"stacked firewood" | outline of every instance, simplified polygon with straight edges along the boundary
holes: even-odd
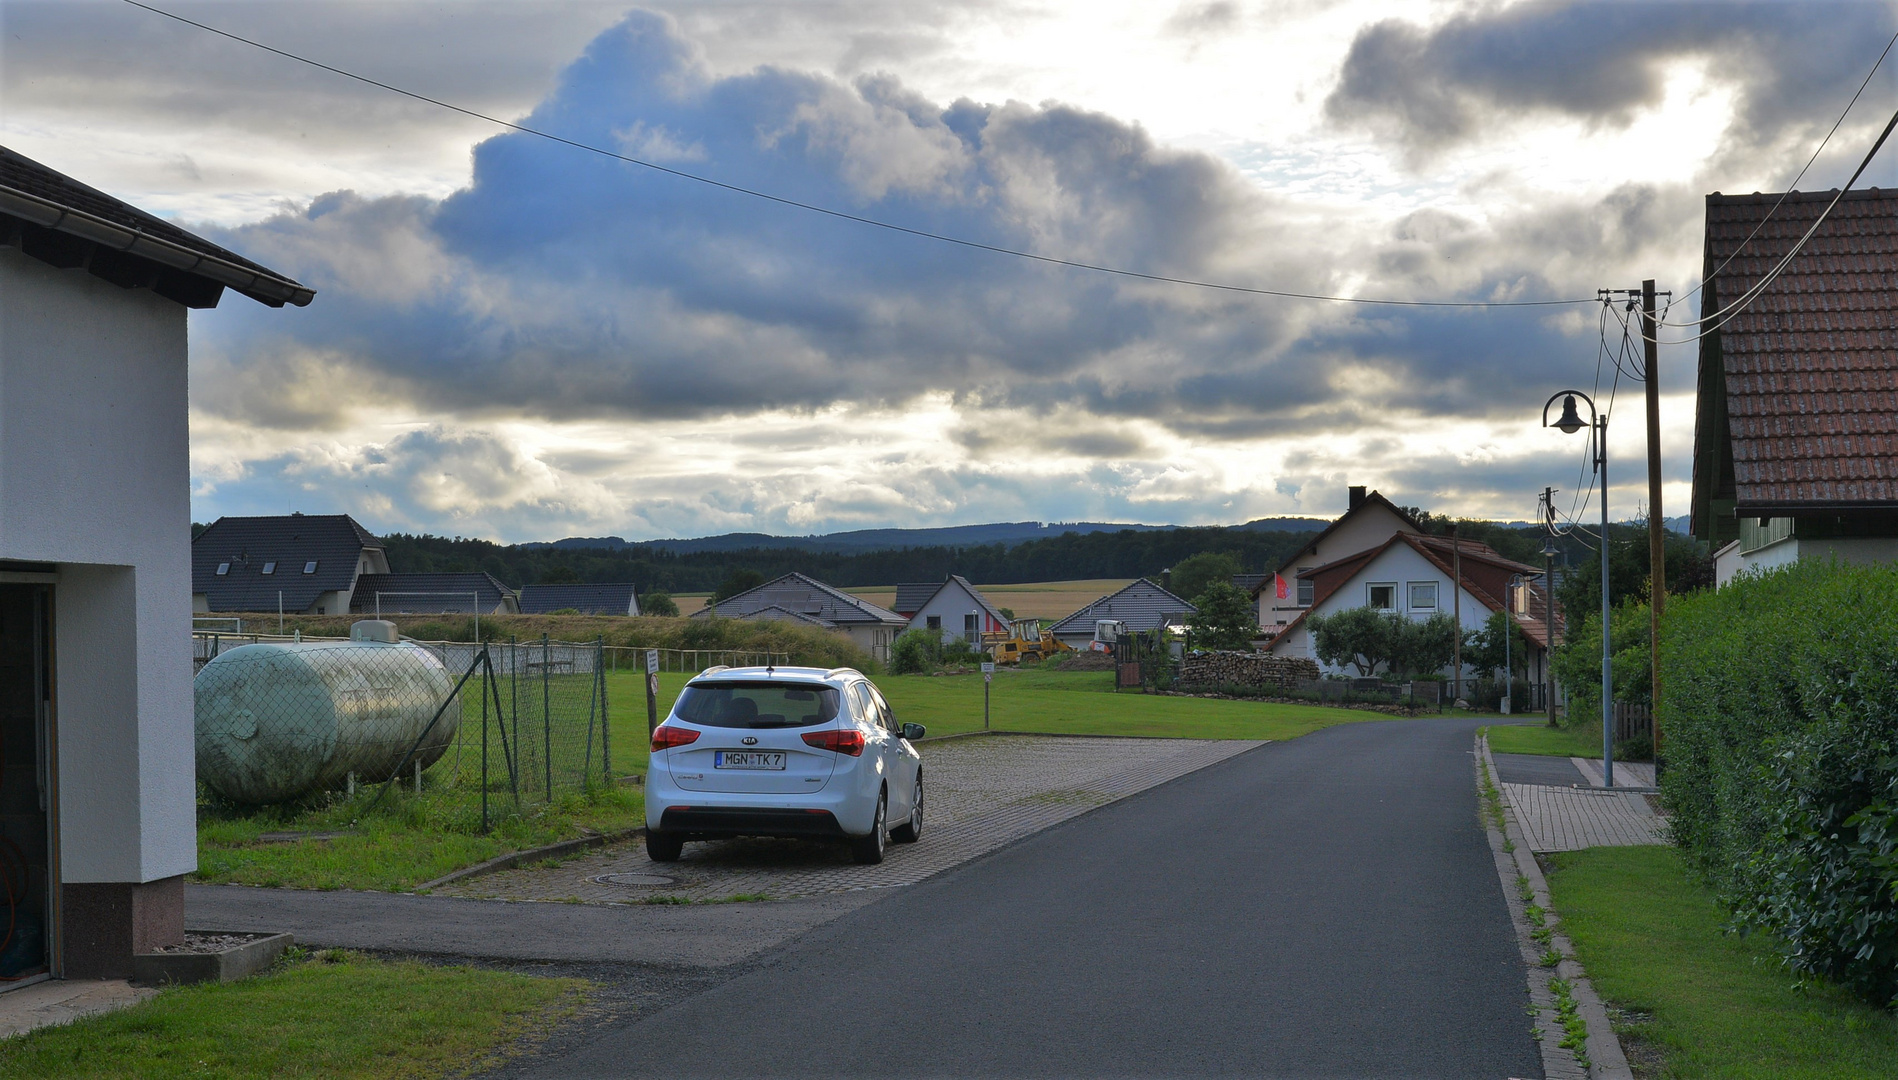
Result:
[[[1290,690],[1301,680],[1318,679],[1321,673],[1315,661],[1305,657],[1288,657],[1252,652],[1213,651],[1192,653],[1183,658],[1179,679],[1181,685],[1214,686],[1223,685],[1274,686]]]

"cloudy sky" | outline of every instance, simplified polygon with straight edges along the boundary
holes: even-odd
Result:
[[[794,533],[1024,519],[1216,523],[1339,512],[1349,483],[1447,513],[1526,519],[1543,485],[1575,490],[1582,440],[1538,427],[1540,403],[1566,384],[1611,391],[1598,306],[1408,309],[1261,297],[1119,278],[945,245],[765,202],[504,130],[220,39],[112,0],[0,1],[0,142],[193,229],[317,288],[310,308],[271,310],[236,296],[191,318],[194,515],[349,511],[371,527],[521,540],[613,533],[636,539],[742,530]],[[1582,299],[1652,277],[1695,306],[1704,194],[1782,189],[1797,174],[1898,25],[1893,5],[1873,3],[990,2],[364,3],[256,1],[157,5],[360,74],[644,160],[880,220],[1062,258],[1251,287],[1412,300]],[[1692,346],[1662,349],[1667,513],[1685,512],[1692,438]],[[1889,61],[1800,187],[1840,184],[1898,101],[1898,62]],[[1614,404],[1615,515],[1644,502],[1640,386],[1622,382]],[[1891,153],[1861,183],[1898,185]]]

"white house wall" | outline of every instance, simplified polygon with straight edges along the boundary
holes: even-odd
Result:
[[[186,310],[147,291],[121,289],[77,269],[58,270],[9,249],[0,249],[0,558],[57,564],[54,605],[61,878],[67,883],[152,881],[191,872],[196,866],[194,724],[188,625],[191,612]]]
[[[1372,503],[1339,524],[1336,531],[1324,537],[1314,552],[1300,555],[1292,571],[1285,575],[1288,596],[1283,600],[1277,599],[1273,582],[1269,578],[1259,596],[1259,623],[1269,631],[1281,621],[1289,623],[1304,609],[1298,606],[1297,580],[1292,575],[1300,567],[1316,568],[1380,546],[1398,532],[1416,533],[1415,529],[1380,504]]]
[[[1864,565],[1898,561],[1898,538],[1825,538],[1807,539],[1787,537],[1744,553],[1736,545],[1719,553],[1716,559],[1716,584],[1723,587],[1741,572],[1762,573],[1803,560],[1836,560],[1842,563]]]
[[[955,582],[950,582],[936,593],[909,621],[909,628],[927,628],[929,616],[940,617],[942,639],[945,644],[964,639],[964,619],[972,612],[978,613],[978,625],[983,633],[995,633],[1005,631],[1009,628],[991,617],[967,590]]]
[[[1397,587],[1397,611],[1414,620],[1422,620],[1439,610],[1454,615],[1451,578],[1408,544],[1398,543],[1388,549],[1311,610],[1313,615],[1328,616],[1347,609],[1366,606],[1369,601],[1369,586],[1375,583],[1394,583]],[[1274,644],[1271,651],[1277,655],[1306,656],[1318,662],[1328,674],[1357,674],[1355,667],[1327,665],[1317,658],[1315,640],[1305,625],[1301,625]],[[1465,588],[1461,592],[1461,624],[1467,630],[1481,629],[1493,612]],[[1436,582],[1438,603],[1434,609],[1411,609],[1408,585],[1414,582]],[[1465,678],[1473,677],[1476,673],[1466,665]]]

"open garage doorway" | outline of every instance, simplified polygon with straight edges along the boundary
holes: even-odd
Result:
[[[53,805],[50,762],[52,733],[52,586],[37,584],[0,584],[0,943],[0,990],[48,973],[52,962],[54,876],[49,808]]]

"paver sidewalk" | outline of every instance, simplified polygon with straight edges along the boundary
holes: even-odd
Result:
[[[872,866],[856,865],[843,845],[811,841],[747,839],[689,844],[678,863],[654,864],[639,843],[615,845],[553,867],[517,869],[467,880],[436,890],[437,895],[484,899],[619,904],[674,900],[703,901],[762,896],[778,900],[908,885],[1098,807],[1180,777],[1264,744],[1254,741],[1222,741],[997,736],[948,740],[923,746],[926,798],[925,830],[920,844],[890,844],[884,863]]]
[[[1603,790],[1504,783],[1499,786],[1514,809],[1534,852],[1566,851],[1598,846],[1623,846],[1667,843],[1665,818],[1655,812],[1644,794]]]

